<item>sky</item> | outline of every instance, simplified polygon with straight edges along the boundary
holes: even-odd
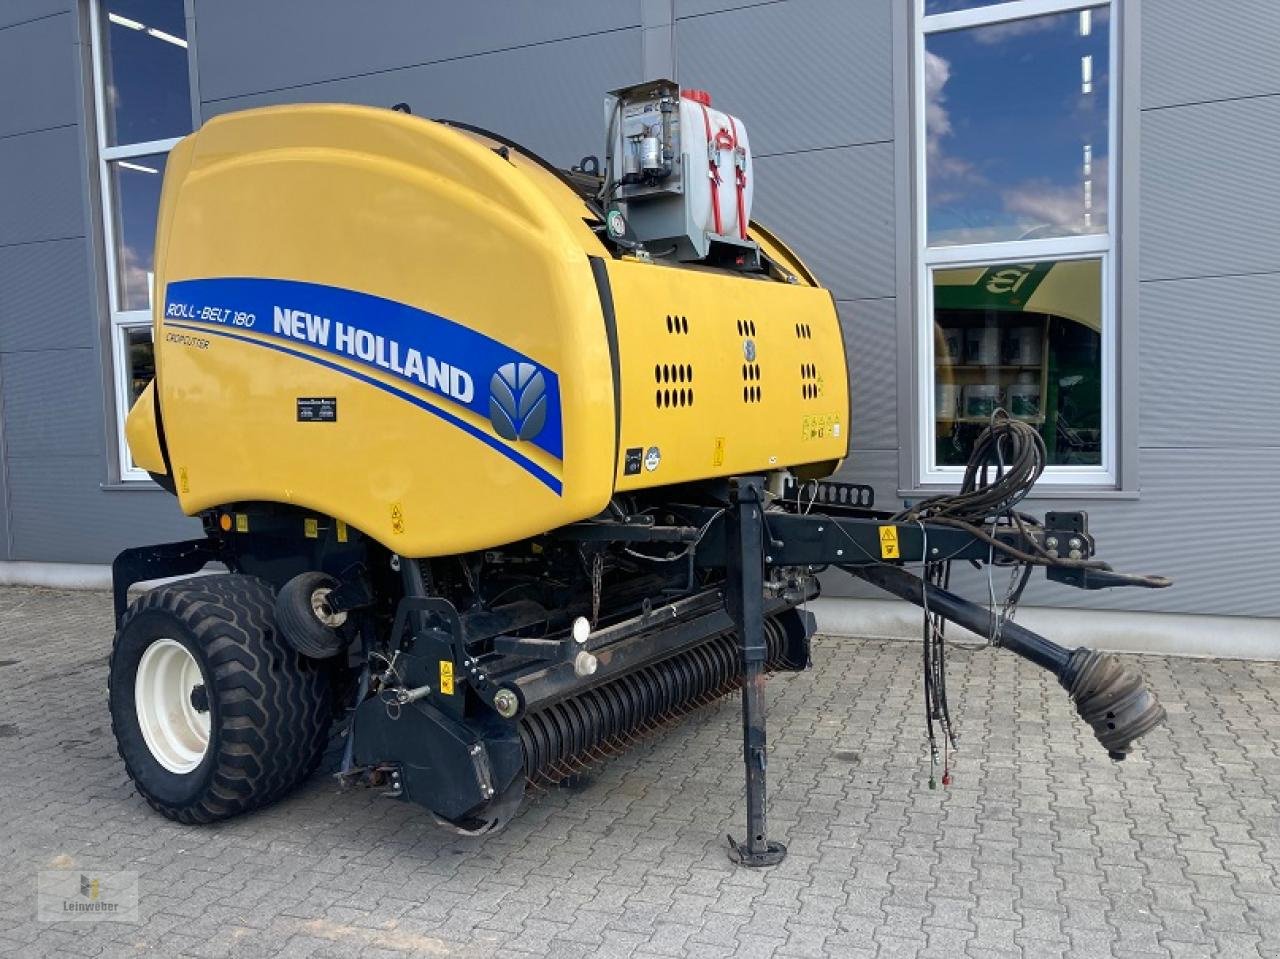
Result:
[[[925,72],[929,234],[931,244],[979,242],[1102,231],[1106,226],[1108,152],[1109,26],[1106,8],[1098,8],[1083,22],[1079,11],[928,35],[926,39]],[[1090,58],[1091,86],[1085,87],[1083,59]],[[1091,215],[1086,223],[1086,179],[1091,190]],[[931,5],[970,6],[955,0],[931,0]],[[1090,147],[1088,177],[1085,171],[1085,146]]]
[[[109,145],[137,143],[186,135],[191,130],[191,105],[186,49],[173,41],[185,39],[183,4],[174,0],[110,0],[105,6],[102,28],[108,35],[104,68]],[[117,232],[119,237],[120,309],[146,309],[148,305],[146,275],[152,268],[152,252],[165,155],[132,157],[113,166]],[[160,38],[148,32],[148,28],[164,35]]]

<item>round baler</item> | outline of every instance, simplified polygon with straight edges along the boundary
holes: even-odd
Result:
[[[1031,478],[1009,491],[976,474],[958,501],[907,517],[875,510],[869,487],[824,481],[848,453],[851,417],[845,341],[833,298],[792,252],[749,216],[749,155],[740,122],[663,82],[617,92],[606,161],[563,172],[496,134],[389,110],[341,105],[276,107],[220,116],[177,144],[168,160],[156,237],[155,377],[127,418],[132,458],[205,525],[203,538],[126,550],[115,562],[118,633],[111,669],[111,711],[124,762],[140,791],[161,813],[189,823],[220,819],[280,798],[317,767],[335,720],[344,732],[340,776],[422,804],[443,822],[470,833],[497,827],[513,815],[529,781],[559,781],[649,729],[743,686],[749,834],[734,856],[760,866],[783,855],[764,829],[764,673],[808,666],[816,570],[840,567],[952,621],[981,620],[934,575],[943,559],[1019,562],[1075,586],[1149,585],[1098,563],[1083,514],[1010,519]],[[1010,627],[1002,643],[1056,672],[1116,756],[1163,715],[1133,674],[1112,658],[1084,658]],[[127,605],[127,589],[138,580],[194,573],[215,562],[229,572],[166,583]],[[902,566],[929,563],[929,586]],[[1035,445],[1009,424],[1007,442]]]

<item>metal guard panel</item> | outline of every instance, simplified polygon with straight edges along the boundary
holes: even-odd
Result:
[[[186,513],[246,500],[291,503],[341,519],[405,556],[445,555],[509,542],[597,514],[612,493],[613,452],[614,392],[605,326],[583,239],[540,185],[478,140],[424,119],[369,108],[319,105],[258,110],[216,118],[175,148],[163,191],[157,254],[155,337],[161,408],[177,493]],[[338,323],[358,332],[359,342],[337,339]]]
[[[833,472],[848,450],[850,406],[845,351],[838,317],[830,293],[820,287],[783,283],[707,269],[687,269],[621,260],[607,263],[617,320],[622,400],[620,447],[616,477],[618,490],[638,489],[820,463],[823,473]]]

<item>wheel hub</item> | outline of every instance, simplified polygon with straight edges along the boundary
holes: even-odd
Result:
[[[208,694],[205,686],[201,683],[192,688],[189,698],[191,706],[199,713],[207,713],[209,709],[209,705]]]
[[[312,610],[318,620],[327,627],[336,628],[340,627],[346,622],[347,616],[345,611],[334,611],[329,603],[329,597],[332,591],[329,587],[315,589],[311,595],[311,602]]]
[[[162,638],[152,642],[140,659],[135,681],[135,703],[140,729],[150,753],[161,766],[173,773],[186,774],[198,767],[208,749],[211,724],[208,694],[199,663],[186,647],[172,639]]]

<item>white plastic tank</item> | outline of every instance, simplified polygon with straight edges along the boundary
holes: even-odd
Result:
[[[685,185],[687,207],[693,224],[709,234],[745,239],[750,218],[754,185],[752,159],[746,127],[741,120],[713,108],[710,95],[705,91],[685,88],[681,93],[679,124],[682,152],[688,156],[688,179]]]

